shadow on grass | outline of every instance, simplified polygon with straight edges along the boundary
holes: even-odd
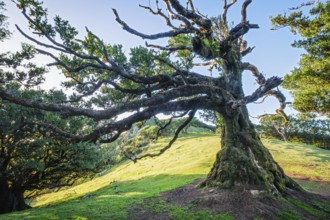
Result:
[[[267,142],[271,144],[283,146],[285,147],[285,149],[295,150],[299,152],[301,152],[301,154],[307,157],[316,157],[318,160],[318,162],[326,162],[326,163],[330,162],[330,150],[323,149],[315,146],[301,143],[288,142],[284,142],[279,140],[267,139]],[[274,149],[275,151],[277,150],[275,149]]]
[[[193,182],[198,179],[206,177],[202,174],[200,175],[165,175],[149,176],[138,180],[126,181],[115,181],[111,183],[109,181],[109,186],[103,188],[96,191],[91,194],[88,194],[76,199],[60,203],[45,206],[28,210],[4,215],[0,215],[0,219],[4,219],[8,220],[13,219],[127,219],[128,215],[127,211],[129,207],[140,205],[143,206],[145,198],[158,197],[160,193],[180,187]]]

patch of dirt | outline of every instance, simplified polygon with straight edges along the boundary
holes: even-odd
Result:
[[[323,196],[330,197],[330,181],[311,181],[308,179],[295,179],[295,181],[299,183],[302,187],[305,187],[307,191],[318,194]]]
[[[317,218],[305,212],[298,207],[288,202],[284,199],[276,199],[272,197],[266,196],[257,191],[241,189],[237,189],[231,190],[215,188],[199,188],[195,187],[201,182],[199,181],[194,183],[162,194],[163,197],[167,204],[183,207],[194,207],[192,211],[194,212],[202,210],[208,210],[215,214],[226,213],[230,214],[240,220],[259,218],[270,220],[276,220],[280,218],[277,215],[279,211],[294,210],[304,219],[312,220]],[[310,205],[312,200],[325,200],[330,202],[330,197],[322,197],[322,196],[305,192],[297,192],[293,191],[287,196],[289,197],[303,202]]]
[[[192,213],[208,210],[215,215],[227,213],[233,216],[238,220],[252,220],[258,218],[268,220],[275,220],[282,219],[277,215],[281,212],[293,212],[300,216],[302,220],[330,219],[330,210],[317,207],[313,202],[316,201],[325,201],[330,208],[330,195],[326,194],[323,196],[307,192],[290,191],[286,198],[277,198],[271,197],[257,190],[237,189],[201,188],[196,187],[203,181],[199,180],[194,183],[161,194],[161,198],[153,198],[145,200],[144,204],[128,208],[129,215],[128,219],[133,220],[145,220],[149,219],[166,220],[171,220],[170,213],[166,210],[166,206],[175,206],[185,208]],[[298,206],[293,204],[290,200],[301,202],[316,210],[320,210],[326,215],[318,218]],[[284,219],[293,219],[290,216]],[[158,210],[154,209],[159,204]]]
[[[128,211],[129,215],[127,219],[130,220],[171,220],[170,216],[169,215],[166,211],[156,211],[151,208],[148,208],[148,204],[153,202],[154,201],[146,200],[144,205],[138,206],[134,206],[129,208]]]
[[[306,180],[315,181],[319,182],[324,181],[322,177],[316,176],[317,177],[312,177],[302,174],[299,172],[289,171],[284,172],[289,176],[296,179],[301,179]]]

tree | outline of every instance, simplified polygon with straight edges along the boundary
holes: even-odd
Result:
[[[24,202],[27,197],[26,192],[29,192],[30,196],[36,195],[46,189],[56,189],[74,184],[77,180],[81,180],[92,177],[111,161],[111,157],[107,157],[107,149],[98,144],[84,143],[71,143],[68,139],[37,125],[37,121],[48,122],[61,129],[65,129],[72,132],[79,133],[84,126],[95,127],[95,122],[87,118],[75,117],[63,120],[59,115],[37,109],[29,108],[0,99],[0,210],[0,214],[28,208],[30,207]],[[64,93],[61,91],[52,90],[47,92],[40,90],[32,90],[31,88],[40,84],[43,80],[43,74],[46,70],[42,67],[38,67],[29,61],[34,57],[35,52],[31,46],[27,45],[23,45],[22,51],[14,53],[4,53],[0,54],[0,85],[1,89],[22,98],[33,99],[38,101],[53,102],[65,101],[67,99]],[[2,41],[11,34],[5,26],[5,17],[2,10],[0,16],[0,35]],[[4,4],[0,2],[1,10]]]
[[[307,144],[311,144],[325,149],[329,149],[330,145],[330,125],[329,120],[308,119],[301,117],[293,116],[289,116],[289,123],[284,127],[281,126],[282,122],[282,119],[276,116],[269,115],[261,118],[260,124],[256,126],[258,133],[266,137],[276,138],[282,140],[297,141],[302,142]]]
[[[295,34],[299,34],[301,38],[293,43],[293,47],[305,49],[306,52],[302,56],[299,63],[299,67],[295,68],[290,74],[285,76],[284,80],[283,87],[290,90],[294,98],[293,107],[297,110],[303,113],[314,113],[326,116],[330,115],[330,58],[330,26],[329,22],[330,18],[330,1],[320,2],[316,3],[312,1],[312,2],[290,9],[290,13],[286,15],[279,15],[271,19],[276,29],[290,26],[290,31]],[[313,6],[307,15],[302,10],[303,7],[310,7]]]
[[[1,101],[0,118],[0,169],[1,183],[0,187],[1,195],[1,202],[0,213],[8,212],[30,208],[24,201],[28,196],[24,194],[28,191],[30,196],[34,196],[46,189],[58,189],[65,186],[71,186],[78,180],[80,181],[84,179],[93,177],[96,173],[104,169],[111,159],[106,157],[106,149],[96,144],[85,143],[73,144],[66,139],[35,125],[33,121],[40,120],[51,123],[62,129],[67,129],[73,132],[79,132],[84,126],[94,124],[90,120],[82,119],[78,117],[67,120],[63,120],[53,113],[49,112],[43,112],[37,109],[28,108],[4,101]],[[35,97],[46,99],[58,100],[66,96],[58,91],[52,91],[48,93],[24,90],[16,92],[22,97],[30,98]],[[13,91],[15,86],[11,85]]]
[[[129,130],[133,124],[153,117],[160,113],[171,114],[175,117],[188,115],[187,119],[178,127],[171,142],[156,154],[128,155],[134,162],[145,157],[156,157],[169,149],[180,133],[193,118],[197,110],[215,111],[222,116],[224,123],[221,141],[221,149],[211,170],[202,186],[209,186],[233,188],[240,187],[264,191],[274,195],[286,194],[287,188],[301,189],[296,183],[284,174],[283,170],[273,159],[270,153],[263,145],[249,119],[246,105],[265,96],[273,95],[280,101],[280,108],[276,111],[284,117],[285,97],[276,89],[283,81],[277,76],[266,79],[254,65],[241,60],[253,50],[242,37],[252,29],[257,29],[259,25],[248,22],[247,9],[252,0],[245,0],[241,6],[241,22],[233,27],[228,26],[227,12],[238,1],[224,1],[224,10],[222,15],[216,18],[209,18],[198,11],[191,0],[187,1],[187,8],[177,0],[164,0],[162,7],[158,0],[155,7],[140,6],[148,11],[163,18],[170,30],[160,33],[147,35],[134,29],[121,19],[117,11],[113,10],[117,21],[124,30],[141,38],[150,40],[164,38],[169,38],[169,45],[165,46],[146,44],[147,48],[141,47],[131,49],[130,56],[126,57],[121,46],[107,44],[88,29],[86,38],[82,40],[77,39],[77,30],[60,17],[55,17],[52,24],[48,22],[47,11],[37,1],[27,0],[19,0],[18,5],[36,35],[44,37],[48,42],[30,36],[17,27],[23,35],[40,47],[35,50],[54,59],[54,63],[50,64],[58,67],[68,79],[63,86],[75,90],[69,103],[49,103],[23,99],[15,96],[8,91],[0,90],[0,98],[25,106],[53,112],[66,117],[82,116],[98,121],[98,127],[86,135],[77,135],[44,122],[38,122],[38,126],[47,128],[64,136],[72,142],[113,142],[125,131]],[[242,87],[242,75],[245,70],[251,72],[259,85],[258,89],[250,95],[244,95]],[[213,77],[194,72],[192,67],[196,65],[219,69],[219,74]],[[117,116],[130,112],[123,118]]]

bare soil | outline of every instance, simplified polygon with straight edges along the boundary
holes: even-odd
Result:
[[[317,210],[320,207],[315,206],[314,201],[321,201],[327,203],[330,207],[330,197],[328,194],[324,196],[307,192],[303,192],[291,191],[285,198],[276,198],[268,196],[259,191],[254,191],[243,189],[236,189],[232,190],[215,188],[200,188],[196,187],[202,182],[198,181],[194,183],[163,193],[160,198],[165,201],[165,205],[182,207],[183,208],[188,208],[190,212],[196,212],[204,210],[209,211],[215,215],[223,213],[227,213],[239,220],[249,220],[258,219],[273,220],[282,219],[279,215],[280,212],[292,211],[298,214],[301,219],[311,220],[318,219],[330,219],[330,210],[321,208],[321,211],[327,216],[317,217],[294,204],[289,200],[291,199],[302,202]],[[165,211],[155,211],[147,204],[151,201],[145,201],[146,206],[134,207],[130,210],[131,215],[128,219],[151,219],[164,220],[171,219],[170,215]]]

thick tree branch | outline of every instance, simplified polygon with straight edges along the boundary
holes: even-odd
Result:
[[[188,19],[189,19],[195,23],[199,26],[200,26],[202,30],[201,31],[207,34],[210,34],[211,32],[212,22],[210,19],[206,19],[201,16],[197,14],[193,11],[189,10],[182,6],[178,0],[164,0],[165,3],[168,2],[171,4],[171,8],[172,7],[182,16]]]
[[[168,102],[177,98],[187,97],[195,95],[211,95],[211,93],[220,94],[222,93],[222,90],[218,88],[205,85],[185,85],[177,88],[166,91],[158,94],[152,97],[129,102],[116,105],[106,110],[97,110],[74,107],[66,105],[56,104],[50,104],[32,100],[28,100],[16,97],[5,92],[0,89],[0,97],[5,100],[6,100],[28,107],[36,108],[48,111],[57,112],[67,117],[70,116],[77,116],[81,115],[92,118],[96,120],[101,120],[111,118],[128,111],[134,111],[144,107],[146,107]]]
[[[173,119],[178,118],[184,117],[187,113],[188,115],[188,112],[184,112],[184,113],[177,116],[175,116],[175,115],[170,118],[167,123],[164,124],[166,125],[161,126],[163,125],[159,125],[159,122],[158,124],[156,120],[156,122],[159,127],[160,127],[157,132],[155,139],[157,140],[159,136],[161,131],[168,127],[172,122]],[[157,118],[156,119],[157,121]]]
[[[260,98],[264,97],[266,95],[271,95],[269,94],[272,89],[277,87],[281,84],[283,80],[281,78],[277,77],[274,76],[266,80],[265,83],[260,85],[260,86],[255,92],[248,96],[246,96],[242,99],[238,100],[229,100],[229,102],[231,105],[233,109],[235,109],[243,105],[246,105],[250,103],[254,102]]]
[[[257,67],[249,63],[244,63],[242,64],[244,69],[244,70],[248,70],[252,72],[253,76],[256,78],[256,82],[260,85],[261,85],[265,84],[266,80],[262,73],[261,74]]]
[[[267,95],[269,95],[273,96],[279,101],[280,105],[280,106],[277,110],[276,108],[276,113],[282,116],[284,120],[282,124],[282,126],[286,126],[289,121],[288,117],[285,113],[284,110],[286,106],[286,99],[284,95],[278,90],[272,90],[268,92],[267,91]]]
[[[241,13],[242,17],[241,22],[243,23],[247,23],[247,15],[246,11],[248,6],[252,1],[253,0],[245,0],[245,1],[242,6]]]
[[[113,142],[117,138],[119,137],[122,132],[129,130],[134,123],[148,119],[160,113],[169,112],[184,111],[188,111],[192,109],[210,109],[214,110],[214,102],[222,103],[221,102],[208,99],[205,97],[197,97],[191,99],[165,103],[154,106],[149,107],[141,111],[133,113],[132,115],[125,118],[121,120],[107,124],[95,129],[91,133],[84,135],[77,135],[66,132],[53,125],[45,123],[39,122],[30,122],[36,125],[41,126],[67,138],[75,142],[86,141],[96,142],[98,140],[103,143]],[[104,138],[104,135],[112,134],[110,138]]]

